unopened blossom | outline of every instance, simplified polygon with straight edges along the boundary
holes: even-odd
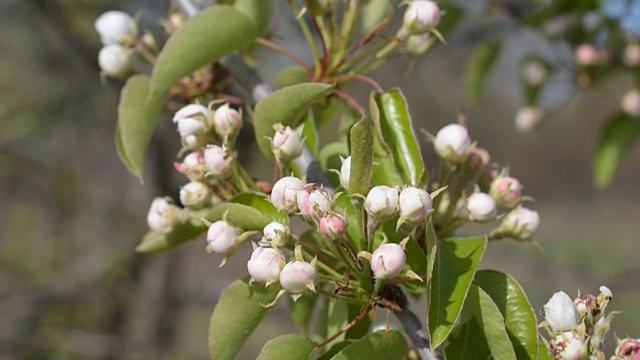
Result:
[[[517,112],[515,118],[515,125],[517,130],[523,133],[529,132],[537,128],[544,118],[543,112],[539,107],[535,106],[522,106]]]
[[[187,184],[181,188],[179,194],[181,203],[186,207],[195,210],[200,209],[209,204],[211,198],[211,194],[208,186],[200,182],[192,181]]]
[[[289,228],[285,225],[279,222],[274,221],[265,226],[263,230],[264,239],[275,246],[284,246],[288,241],[290,234]]]
[[[298,211],[297,202],[298,193],[303,190],[304,192],[305,184],[301,179],[290,176],[288,177],[284,177],[278,180],[274,185],[271,192],[271,201],[276,208],[290,214],[296,213]]]
[[[412,34],[424,34],[434,29],[439,24],[441,16],[441,11],[437,4],[433,1],[427,0],[414,0],[409,3],[409,5],[404,14],[403,19],[404,27]]]
[[[490,189],[490,194],[494,199],[498,205],[506,207],[512,207],[520,203],[523,186],[517,179],[509,176],[501,176],[493,180]]]
[[[518,207],[509,212],[501,224],[501,228],[505,233],[522,240],[530,239],[536,231],[539,225],[540,221],[539,215],[537,211],[531,210],[522,206],[518,206]]]
[[[571,298],[564,291],[560,291],[555,293],[552,297],[544,306],[544,311],[545,319],[549,325],[554,331],[561,332],[570,330],[579,324],[579,314]]]
[[[276,124],[276,131],[271,142],[272,150],[276,159],[282,162],[288,162],[295,159],[301,155],[303,148],[303,139],[300,133],[288,126],[284,126],[280,124]]]
[[[229,150],[225,146],[211,145],[205,149],[204,154],[205,164],[207,171],[207,175],[210,175],[215,178],[221,177],[225,177],[230,174],[233,158],[229,152]]]
[[[301,214],[314,218],[319,218],[324,214],[332,210],[334,205],[333,202],[332,197],[325,189],[317,189],[309,193],[302,191],[297,194],[296,203]]]
[[[285,265],[280,274],[279,281],[282,288],[291,294],[294,295],[302,294],[308,290],[315,291],[315,287],[314,283],[317,277],[317,271],[310,263],[303,261],[299,261],[295,260]]]
[[[490,165],[491,161],[491,156],[487,150],[479,147],[475,147],[468,152],[467,157],[464,164],[465,164],[466,168],[475,173],[480,173],[484,171]]]
[[[108,11],[104,13],[96,20],[94,25],[96,30],[100,36],[103,45],[120,44],[129,37],[136,37],[138,32],[137,25],[133,17],[127,13],[120,11]]]
[[[623,111],[632,116],[640,116],[640,92],[636,88],[631,90],[627,91],[623,97],[621,104],[621,107]]]
[[[150,229],[158,232],[165,233],[171,230],[179,215],[180,209],[168,200],[165,198],[157,197],[152,202],[147,215],[147,223]]]
[[[549,343],[551,353],[555,359],[562,360],[584,360],[587,356],[587,348],[582,336],[575,331],[567,331],[554,337]]]
[[[331,213],[326,213],[318,220],[318,228],[320,233],[325,236],[331,239],[337,239],[342,237],[346,230],[347,223],[345,218],[339,214]]]
[[[217,134],[223,137],[231,135],[238,133],[242,126],[242,117],[240,113],[236,110],[230,107],[229,103],[226,103],[216,109],[213,115],[213,122],[214,128]]]
[[[465,161],[471,146],[471,140],[467,130],[464,126],[457,124],[449,124],[440,129],[436,135],[434,143],[434,148],[437,154],[446,160],[456,163],[461,163]]]
[[[179,172],[183,174],[192,180],[198,181],[203,180],[206,172],[205,160],[203,152],[195,151],[197,152],[192,152],[185,156],[184,160],[180,163],[174,163],[174,168]]]
[[[637,360],[640,356],[640,339],[636,339],[628,337],[619,341],[619,343],[615,351],[615,356],[617,356],[616,360]]]
[[[349,187],[350,172],[351,166],[351,156],[348,156],[342,163],[340,173],[340,177],[339,177],[341,185],[346,189],[350,188]]]
[[[468,197],[466,207],[468,214],[469,219],[476,222],[483,223],[489,222],[495,219],[497,212],[497,205],[492,197],[484,193],[474,193]]]
[[[254,250],[249,261],[247,263],[247,269],[253,280],[259,283],[267,285],[278,282],[281,271],[284,266],[284,261],[281,253],[275,249],[266,247],[258,246]]]
[[[408,223],[414,225],[420,224],[425,222],[429,213],[432,208],[432,199],[427,191],[413,187],[406,187],[401,192],[399,196],[399,207],[400,217]]]
[[[372,188],[369,192],[365,200],[365,208],[368,214],[377,220],[380,221],[388,220],[396,215],[398,210],[399,197],[398,188],[381,185]]]
[[[132,65],[131,64],[131,56],[130,51],[126,49],[122,46],[117,44],[111,44],[103,47],[100,51],[98,56],[98,60],[101,71],[105,75],[118,78],[122,78],[130,74]]]
[[[179,109],[174,115],[172,121],[177,124],[182,120],[190,118],[195,118],[200,119],[203,123],[206,122],[210,115],[210,112],[207,107],[199,104],[189,104]]]
[[[216,253],[224,255],[230,255],[235,251],[238,245],[238,235],[240,231],[235,227],[229,223],[223,220],[215,222],[209,226],[207,234],[208,249]]]
[[[384,279],[392,278],[400,274],[404,266],[406,259],[405,251],[400,245],[393,243],[387,243],[379,246],[373,253],[371,259],[371,269],[375,278]]]

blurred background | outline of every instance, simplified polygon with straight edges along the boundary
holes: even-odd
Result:
[[[204,252],[204,242],[190,242],[171,252],[140,256],[133,251],[146,229],[145,215],[152,197],[162,195],[176,196],[182,180],[175,176],[171,165],[180,143],[169,119],[162,120],[150,148],[144,186],[128,173],[116,155],[113,140],[120,81],[100,79],[97,59],[100,43],[92,22],[105,10],[116,9],[142,14],[141,27],[163,36],[157,19],[167,14],[168,0],[109,1],[105,0],[0,0],[0,222],[0,359],[206,359],[209,316],[221,290],[246,271],[244,260],[251,250],[244,248],[223,270],[217,269],[221,259]],[[591,159],[603,120],[618,108],[621,95],[631,86],[630,78],[616,77],[600,87],[572,96],[574,90],[561,82],[551,84],[544,99],[552,110],[548,120],[537,133],[519,134],[513,124],[514,113],[521,103],[517,72],[519,57],[532,49],[556,56],[557,49],[548,49],[536,34],[501,20],[469,17],[447,40],[407,74],[408,59],[396,59],[374,75],[384,87],[400,86],[407,97],[417,126],[433,132],[446,123],[454,122],[461,111],[466,115],[472,137],[525,184],[525,192],[536,199],[532,207],[541,213],[542,223],[536,244],[505,241],[491,244],[481,266],[509,272],[522,283],[537,313],[554,291],[597,293],[599,285],[607,285],[615,293],[610,309],[624,312],[613,321],[616,335],[640,337],[640,264],[638,260],[640,151],[634,149],[609,188],[598,191],[592,186]],[[462,76],[468,55],[483,38],[482,31],[496,27],[509,30],[507,44],[486,84],[484,97],[478,105],[469,105],[462,89]],[[294,330],[284,307],[278,307],[250,339],[239,359],[252,359],[268,338]],[[278,10],[273,28],[296,53],[305,54],[294,24]],[[257,56],[266,64],[259,71],[271,82],[276,70],[290,63],[271,51],[260,50]],[[365,100],[369,89],[355,85],[351,90],[358,99]],[[431,149],[424,145],[427,164],[435,162]],[[259,158],[246,161],[261,163]]]

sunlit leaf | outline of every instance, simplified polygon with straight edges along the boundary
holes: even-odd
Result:
[[[471,318],[470,320],[464,323],[453,331],[448,339],[448,344],[445,350],[447,359],[466,360],[485,359],[489,359],[491,355],[487,342],[480,326],[475,318]]]
[[[379,331],[363,337],[345,348],[334,356],[331,360],[376,360],[405,359],[407,352],[407,344],[405,339],[399,331],[392,330],[387,336],[384,331]]]
[[[366,116],[352,126],[350,133],[350,140],[351,160],[349,186],[349,194],[359,194],[365,197],[371,188],[371,184],[373,163],[373,145],[374,133],[372,121]]]
[[[257,360],[271,360],[294,359],[308,359],[315,349],[314,343],[304,336],[295,334],[288,334],[273,339],[265,344],[257,358]]]
[[[506,329],[504,319],[497,306],[486,292],[476,285],[472,284],[469,290],[465,306],[470,306],[473,310],[474,316],[478,323],[490,349],[491,354],[494,359],[516,359],[516,354]]]

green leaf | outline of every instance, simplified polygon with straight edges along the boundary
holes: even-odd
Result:
[[[383,330],[365,336],[348,346],[333,357],[332,360],[377,360],[404,359],[407,354],[407,344],[405,339],[400,332],[393,330],[386,336]]]
[[[122,90],[118,107],[118,122],[116,130],[116,146],[119,156],[130,172],[142,181],[143,179],[144,157],[152,135],[162,111],[163,103],[155,98],[147,98],[149,83],[149,77],[145,75],[135,75],[130,77]]]
[[[389,0],[370,0],[369,2],[361,6],[362,10],[361,9],[360,32],[363,34],[365,34],[376,27],[385,17],[388,13],[390,8],[390,4]]]
[[[426,292],[427,283],[426,281],[427,277],[428,261],[427,256],[422,249],[415,238],[412,235],[406,246],[406,266],[420,276],[425,281],[423,282],[417,280],[411,281],[404,284],[407,289],[415,293],[422,293]]]
[[[258,210],[246,205],[228,202],[219,204],[208,210],[196,211],[183,210],[180,220],[169,233],[165,234],[152,231],[148,232],[136,249],[137,252],[144,253],[161,251],[169,249],[194,238],[203,233],[207,230],[207,226],[201,219],[206,219],[211,222],[222,220],[225,213],[227,213],[227,220],[234,225],[248,231],[252,230],[257,231],[262,231],[265,226],[273,220],[264,215]]]
[[[356,209],[350,198],[343,192],[341,195],[337,197],[335,203],[336,207],[335,211],[340,214],[344,214],[347,219],[357,219],[360,213]],[[357,251],[364,250],[363,245],[363,235],[360,227],[357,221],[348,221],[347,224],[346,234],[349,239],[351,239]]]
[[[410,186],[421,187],[427,180],[427,171],[425,170],[420,147],[413,128],[405,97],[398,88],[382,93],[372,93],[370,100],[371,111],[376,127],[377,135],[388,154],[395,164],[399,172]]]
[[[256,104],[254,112],[254,123],[256,140],[264,156],[270,159],[275,159],[271,149],[270,138],[272,138],[275,132],[273,125],[277,123],[281,123],[286,126],[297,127],[308,109],[312,105],[321,98],[330,94],[332,90],[332,86],[327,84],[315,83],[304,83],[286,87],[276,91]]]
[[[309,330],[309,325],[313,316],[315,306],[319,297],[317,294],[310,292],[305,292],[296,302],[290,297],[288,303],[289,307],[289,311],[294,322],[303,334],[307,335]]]
[[[460,313],[469,288],[473,279],[478,264],[485,250],[488,240],[484,237],[456,238],[450,238],[439,241],[435,258],[430,296],[428,324],[432,342],[434,348],[440,346],[447,337]]]
[[[343,301],[335,299],[337,300],[330,301],[328,305],[328,311],[327,336],[331,336],[335,334],[348,323],[349,319],[349,306]],[[345,334],[343,333],[332,342],[337,342],[341,341],[345,339]]]
[[[447,359],[464,360],[489,359],[491,355],[489,348],[480,326],[475,318],[471,318],[471,319],[455,329],[452,333],[448,340],[448,345],[445,349]]]
[[[269,28],[272,13],[273,1],[257,0],[235,0],[233,7],[243,13],[253,21],[257,35],[261,36],[265,34]]]
[[[544,342],[540,342],[539,347],[539,355],[538,360],[553,360],[553,357],[550,353],[548,348],[547,347]]]
[[[500,48],[500,43],[485,43],[478,46],[473,52],[467,64],[464,77],[464,87],[468,97],[472,103],[477,103],[480,99],[484,83],[490,72],[499,54]]]
[[[229,6],[221,5],[214,5],[204,10],[189,20],[177,31],[170,37],[159,55],[152,74],[150,89],[150,95],[155,98],[163,96],[177,81],[198,69],[238,50],[243,50],[252,44],[257,35],[257,30],[253,20],[248,17],[241,11]]]
[[[256,360],[270,360],[293,359],[308,359],[314,351],[315,347],[314,343],[304,336],[295,334],[288,334],[272,339],[265,344]]]
[[[277,210],[270,200],[269,196],[261,193],[253,192],[245,192],[233,197],[229,202],[246,205],[258,211],[263,215],[272,221],[276,221],[288,225],[289,223],[289,219],[288,215]]]
[[[359,194],[366,196],[371,188],[371,183],[373,163],[373,144],[374,134],[372,121],[365,115],[361,120],[354,124],[350,131],[350,142],[351,158],[349,188],[349,194]]]
[[[305,143],[315,158],[317,157],[319,150],[319,145],[320,141],[317,127],[311,111],[309,111],[309,115],[305,119],[303,123],[303,135],[305,139]]]
[[[278,89],[302,83],[307,83],[311,81],[310,74],[302,67],[298,65],[293,65],[284,68],[278,72],[276,76],[275,83]]]
[[[623,113],[619,113],[610,120],[601,132],[601,135],[594,159],[594,169],[595,183],[599,188],[603,188],[609,185],[615,174],[617,169],[632,146],[637,142],[640,135],[640,119]]]
[[[518,359],[529,359],[534,360],[538,358],[538,348],[537,323],[535,314],[524,292],[515,279],[508,275],[494,270],[481,270],[476,273],[474,282],[489,295],[500,311],[504,319],[507,332],[512,343]]]
[[[248,277],[236,281],[223,291],[214,309],[210,320],[209,333],[209,351],[212,359],[221,360],[230,360],[235,359],[237,353],[251,334],[267,314],[270,308],[266,308],[260,305],[272,302],[280,288],[273,285],[266,288],[259,284],[254,284],[250,287]]]
[[[318,357],[318,360],[329,360],[334,357],[334,356],[345,348],[353,343],[353,340],[346,340],[337,343],[329,348],[325,353]]]
[[[372,321],[371,316],[367,315],[355,325],[351,328],[345,333],[345,339],[358,339],[368,334]],[[363,309],[361,306],[354,305],[350,304],[352,305],[348,305],[348,317],[349,321],[353,320],[357,316],[360,314]]]
[[[499,309],[488,294],[476,285],[472,284],[466,301],[473,310],[474,316],[481,328],[486,340],[493,358],[496,359],[516,359],[516,354],[505,327],[505,321]]]
[[[372,185],[375,186],[381,185],[394,186],[400,186],[404,185],[404,181],[393,163],[380,144],[379,139],[375,138],[374,141],[374,156],[372,180]]]

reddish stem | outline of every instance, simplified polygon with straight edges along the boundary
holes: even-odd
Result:
[[[364,116],[365,112],[365,110],[357,101],[357,100],[347,93],[336,89],[335,91],[334,89],[334,94],[340,98],[348,102],[360,115]]]
[[[369,83],[376,91],[380,93],[384,93],[384,90],[380,84],[378,83],[373,79],[367,76],[366,75],[353,73],[354,74],[345,74],[337,76],[337,79],[354,79]]]
[[[363,308],[362,310],[356,317],[344,326],[335,334],[328,338],[324,341],[320,343],[316,344],[316,348],[320,348],[330,343],[342,334],[347,331],[354,326],[359,322],[370,312],[374,305],[370,304]]]
[[[313,75],[313,69],[308,65],[301,59],[283,47],[263,38],[258,38],[254,41],[259,44],[277,51],[286,56],[296,63],[304,68],[309,74]]]

